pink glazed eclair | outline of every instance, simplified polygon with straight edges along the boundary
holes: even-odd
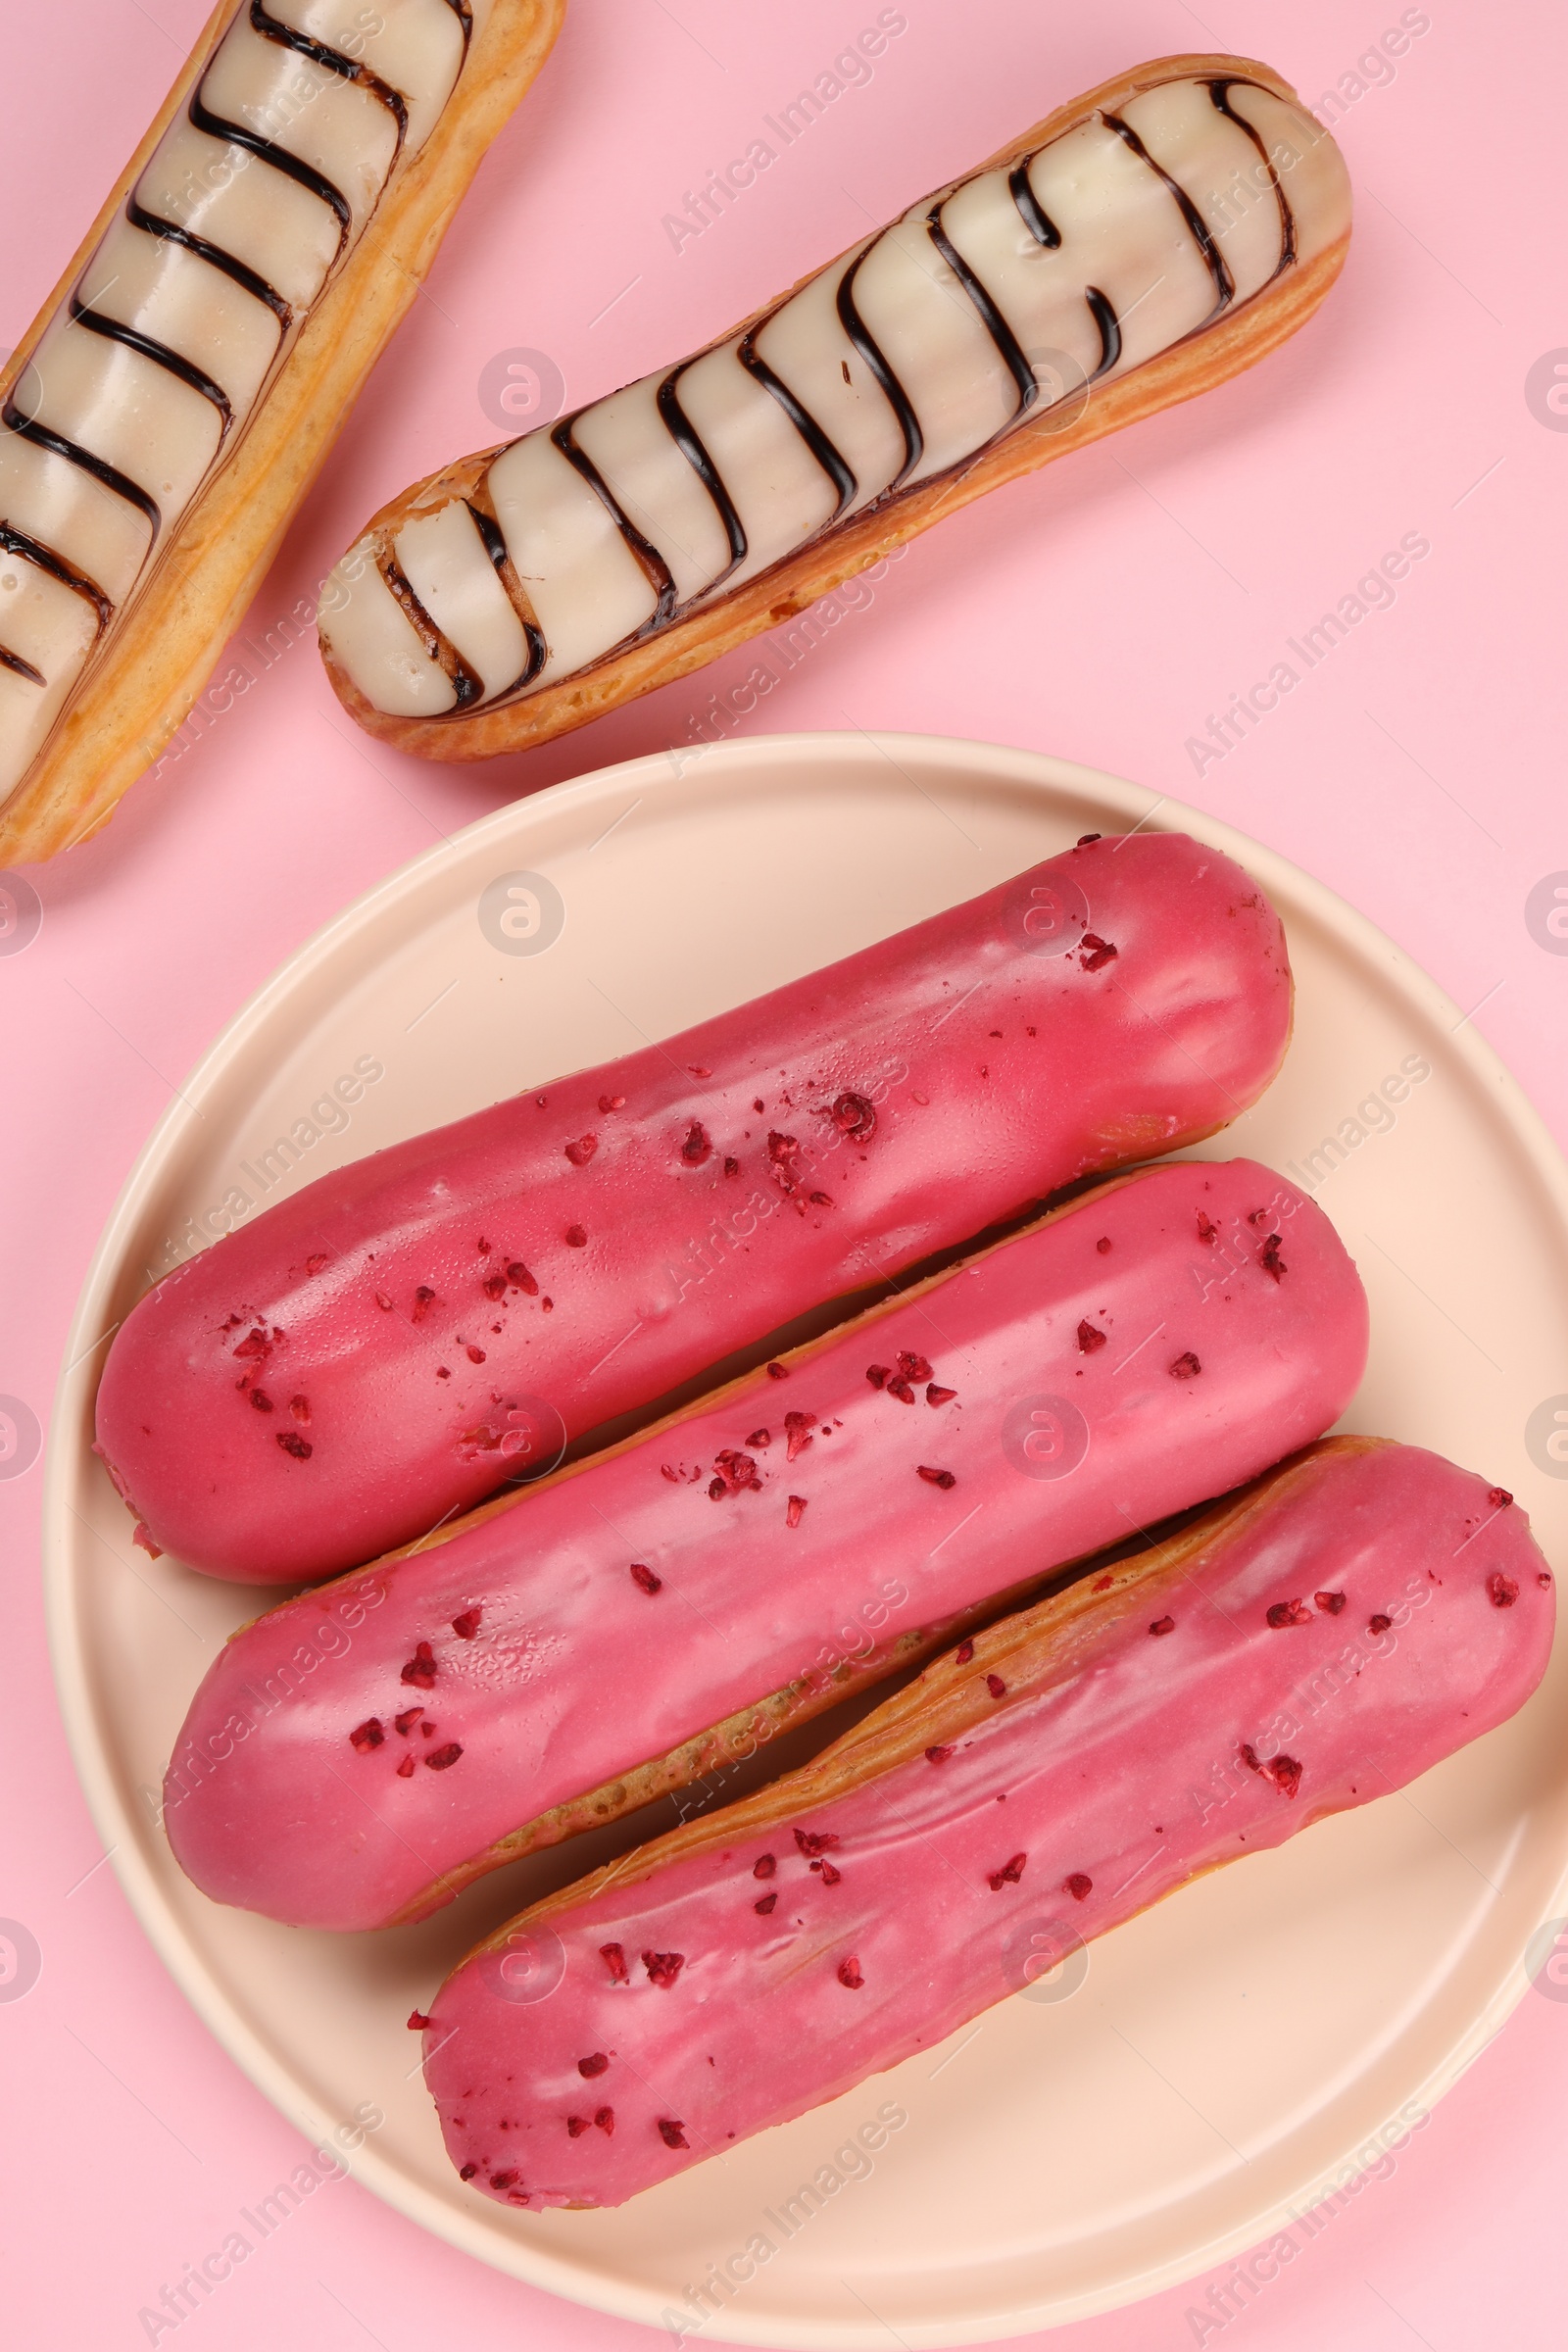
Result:
[[[231,1638],[198,1690],[167,1773],[165,1825],[178,1862],[209,1896],[297,1925],[356,1931],[421,1918],[481,1874],[690,1784],[853,1690],[923,1656],[1068,1564],[1248,1480],[1328,1428],[1352,1396],[1366,1360],[1368,1309],[1357,1274],[1330,1223],[1306,1197],[1255,1162],[1179,1163],[1118,1180],[818,1341],[613,1449],[477,1513],[465,1527],[272,1610]]]
[[[446,1980],[424,2020],[425,2073],[452,2161],[476,2190],[513,2206],[613,2206],[746,2136],[799,2115],[941,2039],[1103,1933],[1208,1870],[1282,1841],[1318,1819],[1393,1791],[1515,1712],[1543,1676],[1555,1624],[1552,1579],[1511,1496],[1430,1453],[1377,1440],[1342,1438],[1315,1447],[1173,1539],[965,1642],[807,1767],[615,1862],[504,1926]]]
[[[1292,984],[1280,919],[1243,869],[1185,835],[1093,839],[994,890],[668,1041],[398,1145],[317,1181],[179,1268],[135,1305],[111,1348],[97,1399],[97,1445],[147,1544],[211,1574],[251,1583],[296,1583],[344,1569],[410,1541],[616,1416],[641,1407],[812,1307],[869,1288],[1019,1213],[1070,1182],[1210,1135],[1259,1097],[1279,1066],[1291,1032]]]

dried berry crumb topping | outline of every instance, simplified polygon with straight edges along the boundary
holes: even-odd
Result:
[[[843,1960],[838,1966],[837,1975],[840,1984],[848,1989],[861,1989],[864,1983],[863,1973],[858,1957],[852,1955]]]
[[[485,1295],[494,1301],[500,1301],[505,1296],[508,1286],[506,1275],[498,1272],[487,1276],[481,1286]]]
[[[935,1765],[946,1761],[956,1752],[953,1744],[938,1744],[929,1745],[924,1752],[927,1760]]]
[[[587,2119],[572,2114],[565,2119],[566,2130],[569,2137],[575,2139],[589,2129]]]
[[[1023,1852],[1014,1853],[1000,1869],[987,1874],[990,1887],[995,1891],[1000,1891],[1004,1886],[1020,1882],[1027,1860],[1027,1854]]]
[[[439,1771],[447,1770],[460,1759],[464,1752],[462,1745],[455,1741],[450,1741],[424,1755],[423,1761],[428,1768]],[[421,1727],[432,1731],[434,1727]]]
[[[877,1122],[875,1107],[867,1098],[855,1092],[845,1092],[834,1101],[830,1115],[835,1127],[852,1141],[860,1142],[868,1141],[875,1131]]]
[[[1281,1256],[1282,1241],[1279,1233],[1272,1233],[1266,1238],[1258,1261],[1263,1269],[1277,1284],[1289,1268]]]
[[[865,1377],[870,1385],[879,1390],[884,1388],[891,1374],[891,1366],[873,1364],[867,1368]]]
[[[714,1476],[709,1487],[710,1496],[715,1500],[744,1492],[762,1490],[755,1457],[736,1448],[724,1448],[715,1456],[713,1464]]]
[[[810,1432],[819,1419],[813,1412],[791,1410],[784,1415],[784,1423],[787,1440],[787,1459],[792,1462],[813,1442]]]
[[[1493,1572],[1487,1578],[1487,1592],[1494,1606],[1500,1608],[1512,1606],[1518,1598],[1518,1584],[1500,1572]]]
[[[1097,1241],[1096,1247],[1099,1253],[1105,1254],[1110,1252],[1112,1246],[1111,1237],[1103,1236]]]
[[[956,1394],[956,1390],[933,1383],[929,1383],[926,1389],[926,1400],[929,1406],[938,1407],[953,1399]]]
[[[564,1238],[566,1246],[576,1249],[585,1248],[587,1241],[586,1230],[579,1224],[572,1224],[565,1229]]]
[[[437,1670],[431,1646],[428,1642],[418,1642],[415,1654],[401,1669],[401,1680],[406,1684],[426,1689],[433,1688]]]
[[[999,1699],[1005,1695],[1007,1687],[1004,1679],[994,1673],[988,1673],[985,1679],[988,1690],[994,1699]]]
[[[1077,1343],[1079,1350],[1086,1355],[1093,1353],[1106,1345],[1108,1336],[1105,1332],[1092,1325],[1086,1318],[1079,1322],[1077,1329]]]
[[[1179,1380],[1189,1380],[1201,1373],[1200,1361],[1193,1350],[1187,1350],[1173,1359],[1168,1368],[1170,1376]]]
[[[274,1408],[271,1398],[259,1389],[252,1389],[249,1393],[251,1405],[256,1409],[270,1414]]]
[[[808,1198],[812,1204],[825,1207],[833,1204],[831,1197],[826,1192],[819,1190],[812,1190]]]
[[[775,1907],[778,1899],[778,1891],[774,1890],[758,1899],[753,1906],[755,1913],[764,1916],[769,1915]]]
[[[1305,1607],[1300,1598],[1296,1597],[1286,1601],[1271,1604],[1266,1611],[1266,1622],[1271,1629],[1278,1630],[1300,1626],[1311,1622],[1311,1613]]]
[[[945,1491],[953,1489],[956,1483],[956,1474],[944,1468],[926,1465],[917,1465],[917,1475],[920,1479]]]
[[[789,1377],[789,1368],[776,1360],[769,1360],[765,1367],[767,1375],[774,1380],[782,1380]]]
[[[771,1445],[771,1431],[765,1426],[758,1429],[749,1435],[745,1442],[748,1448],[766,1450]]]
[[[644,1593],[653,1596],[662,1589],[662,1579],[646,1564],[631,1563],[629,1573],[633,1581]]]
[[[630,1981],[622,1945],[618,1942],[610,1942],[599,1947],[601,1956],[606,1962],[612,1983],[623,1984]]]
[[[431,2017],[416,2008],[411,2013],[407,2021],[407,2030],[421,2032],[428,2030],[433,2022]]]
[[[597,1134],[588,1133],[564,1145],[564,1153],[570,1163],[577,1167],[585,1166],[593,1158],[598,1147]]]
[[[933,1366],[924,1355],[908,1350],[900,1350],[897,1359],[899,1373],[905,1380],[917,1382],[930,1380],[933,1374]]]
[[[477,1364],[483,1363],[486,1359],[485,1351],[472,1343],[466,1345],[466,1351],[470,1362]]]
[[[1075,847],[1082,848],[1097,842],[1103,838],[1102,834],[1098,832],[1090,832],[1078,838]]]
[[[605,2106],[597,2110],[593,2120],[596,2127],[608,2135],[612,2135],[614,2129],[614,2113],[612,2107]]]
[[[679,1953],[660,1952],[645,1949],[640,1956],[652,1984],[665,1989],[673,1985],[684,1964],[684,1955]]]
[[[1494,1511],[1503,1509],[1512,1504],[1514,1497],[1510,1492],[1499,1487],[1494,1487],[1489,1490],[1488,1502]]]
[[[477,1635],[482,1616],[482,1604],[466,1609],[451,1621],[453,1629],[462,1639],[470,1640]]]
[[[537,1296],[539,1291],[538,1281],[521,1260],[513,1260],[507,1267],[507,1279],[513,1286],[520,1289],[528,1296]]]
[[[1197,1230],[1199,1239],[1206,1245],[1213,1246],[1218,1239],[1218,1227],[1203,1211],[1197,1211]]]
[[[811,1872],[819,1875],[822,1885],[833,1886],[840,1883],[843,1874],[827,1859],[813,1859],[808,1866]]]
[[[598,1099],[598,1106],[602,1114],[608,1114],[624,1107],[626,1097],[619,1095],[602,1095]]]
[[[787,1528],[792,1530],[799,1527],[807,1505],[807,1498],[796,1494],[787,1496],[786,1521]]]
[[[764,1853],[754,1863],[752,1876],[760,1880],[765,1880],[774,1876],[777,1868],[776,1857],[771,1853]]]
[[[1281,1753],[1266,1761],[1260,1760],[1250,1744],[1243,1743],[1240,1749],[1241,1758],[1250,1769],[1272,1782],[1282,1794],[1293,1799],[1298,1792],[1302,1774],[1302,1766],[1298,1761]]]
[[[685,2135],[684,2124],[676,2119],[659,2118],[657,2127],[666,2146],[672,2149],[686,2149],[689,2145]]]
[[[349,1735],[351,1744],[359,1754],[368,1753],[381,1746],[385,1738],[384,1728],[379,1718],[372,1717],[361,1723]]]
[[[417,1322],[423,1320],[430,1306],[436,1302],[437,1295],[433,1288],[427,1285],[420,1285],[416,1288],[414,1305],[412,1311],[412,1320]]]
[[[1091,932],[1085,932],[1080,944],[1082,968],[1087,972],[1096,972],[1118,956],[1119,951],[1115,945]]]
[[[1171,1616],[1165,1615],[1150,1624],[1149,1631],[1152,1636],[1162,1637],[1174,1631],[1176,1622]]]
[[[1314,1592],[1314,1604],[1321,1612],[1332,1615],[1340,1614],[1347,1604],[1347,1594],[1342,1591],[1319,1591]]]
[[[700,1121],[692,1121],[681,1146],[681,1158],[687,1165],[696,1166],[704,1164],[711,1155],[712,1146],[710,1136]]]
[[[579,2075],[585,2079],[595,2079],[607,2071],[610,2061],[607,2053],[595,2052],[577,2061]]]
[[[1392,1619],[1389,1615],[1379,1612],[1370,1617],[1367,1624],[1367,1631],[1370,1636],[1380,1637],[1392,1629]]]
[[[955,1654],[955,1661],[958,1666],[972,1661],[975,1646],[972,1639],[965,1639],[958,1646]]]
[[[886,1382],[885,1393],[905,1404],[911,1405],[915,1402],[913,1390],[907,1380],[898,1375],[891,1375]]]
[[[1079,1901],[1085,1900],[1092,1890],[1093,1885],[1092,1879],[1084,1872],[1073,1872],[1066,1877],[1062,1883],[1062,1891]]]
[[[398,1714],[394,1719],[394,1727],[398,1734],[405,1738],[409,1737],[415,1724],[418,1722],[423,1712],[421,1707],[414,1707]]]
[[[313,1458],[313,1445],[294,1430],[284,1430],[276,1433],[276,1444],[289,1457],[303,1462]]]
[[[406,1753],[396,1768],[396,1777],[407,1779],[413,1776],[416,1764],[416,1758],[412,1752]]]
[[[466,2182],[473,2179],[479,2170],[478,2164],[469,2161],[460,2168],[460,2180]]]

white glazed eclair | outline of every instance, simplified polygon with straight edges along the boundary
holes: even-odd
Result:
[[[221,0],[167,103],[0,382],[0,865],[43,858],[94,830],[185,716],[371,365],[412,299],[479,160],[545,59],[565,0]]]
[[[476,760],[543,741],[693,668],[794,612],[979,492],[1133,419],[1200,392],[1253,363],[1304,321],[1338,274],[1349,236],[1349,187],[1336,145],[1268,68],[1224,55],[1152,63],[1073,102],[972,174],[925,199],[710,348],[512,443],[458,462],[384,508],[338,567],[322,600],[322,650],[340,699],[370,733],[428,758]]]

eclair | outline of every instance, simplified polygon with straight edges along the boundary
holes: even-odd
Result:
[[[829,1299],[869,1293],[934,1252],[954,1250],[1071,1182],[1209,1135],[1258,1098],[1280,1064],[1291,1027],[1291,980],[1279,917],[1240,867],[1185,836],[1094,839],[964,904],[662,1043],[519,1097],[325,1176],[179,1267],[131,1309],[109,1351],[97,1403],[98,1445],[148,1544],[213,1575],[284,1584],[342,1570],[409,1541],[520,1474],[550,1467],[570,1441],[676,1387]]]
[[[316,0],[221,0],[169,97],[44,309],[0,375],[0,866],[46,858],[95,830],[182,721],[262,577],[366,375],[412,300],[484,151],[532,80],[556,36],[565,0],[381,0],[368,8]]]
[[[458,461],[383,507],[330,577],[319,627],[328,673],[347,710],[376,738],[437,760],[483,759],[547,740],[692,670],[788,617],[983,491],[1223,381],[1264,357],[1311,316],[1342,268],[1351,220],[1348,182],[1336,143],[1265,65],[1221,55],[1168,57],[1117,77],[1054,113],[970,174],[938,190],[706,349],[514,441]]]
[[[1167,1541],[963,1642],[809,1764],[736,1805],[686,1824],[503,1926],[448,1978],[422,2017],[425,2074],[453,2164],[477,2192],[514,2207],[612,2206],[924,2050],[1076,1954],[1080,1946],[1215,1867],[1276,1845],[1327,1815],[1383,1798],[1516,1712],[1545,1670],[1554,1622],[1553,1579],[1510,1495],[1431,1453],[1361,1437],[1329,1441]]]
[[[1366,1296],[1333,1226],[1304,1194],[1255,1162],[1176,1163],[1119,1179],[645,1432],[340,1583],[286,1602],[234,1635],[203,1680],[174,1749],[166,1782],[165,1829],[181,1867],[212,1897],[298,1925],[353,1931],[421,1918],[480,1875],[687,1785],[933,1648],[1068,1564],[1243,1483],[1328,1429],[1355,1393],[1368,1348]]]

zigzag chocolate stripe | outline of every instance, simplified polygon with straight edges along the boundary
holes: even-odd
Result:
[[[612,518],[623,540],[657,591],[656,612],[635,634],[640,638],[670,621],[678,609],[673,573],[656,547],[631,521],[601,472],[576,441],[574,427],[583,411],[577,411],[552,427],[549,435],[553,444],[582,477]]]
[[[549,657],[544,635],[532,613],[532,609],[510,555],[500,524],[490,504],[487,486],[482,485],[465,502],[482,541],[486,553],[523,629],[529,655],[523,670],[505,692],[518,692],[531,683]]]
[[[482,696],[482,680],[432,617],[390,550],[383,552],[377,559],[377,570],[418,636],[428,658],[437,662],[451,681],[459,708],[466,708]]]
[[[93,581],[65,563],[56,553],[33,538],[6,523],[0,523],[0,549],[17,556],[51,576],[94,607],[100,631],[110,622],[116,611],[113,603]]]
[[[706,488],[724,529],[730,552],[730,562],[704,592],[710,593],[735,570],[748,554],[748,539],[737,509],[710,454],[679,402],[677,389],[680,377],[695,362],[688,360],[678,364],[662,382],[656,395],[659,412],[673,441]]]
[[[229,398],[214,380],[171,347],[128,326],[88,306],[74,291],[69,301],[69,314],[73,320],[91,332],[121,344],[157,364],[209,401],[220,413],[222,435],[226,435],[234,419]]]
[[[756,337],[777,315],[780,304],[742,338],[736,353],[738,362],[771,396],[783,410],[810,453],[834,486],[838,500],[828,523],[834,522],[858,493],[858,477],[834,443],[786,383],[756,351]]]
[[[134,226],[156,238],[179,246],[215,268],[273,312],[285,333],[293,322],[293,307],[260,273],[213,242],[145,210],[132,193],[125,206],[125,218]]]
[[[260,0],[251,0],[249,16],[252,26],[267,39],[299,53],[347,82],[363,87],[391,113],[397,127],[397,152],[401,152],[408,128],[408,108],[403,95],[362,63],[270,16]]]
[[[1230,105],[1229,94],[1233,87],[1256,86],[1224,79],[1211,79],[1207,85],[1213,105],[1246,135],[1257,152],[1273,189],[1280,214],[1282,234],[1281,255],[1274,275],[1278,275],[1297,259],[1296,222],[1279,172],[1258,129]]]

